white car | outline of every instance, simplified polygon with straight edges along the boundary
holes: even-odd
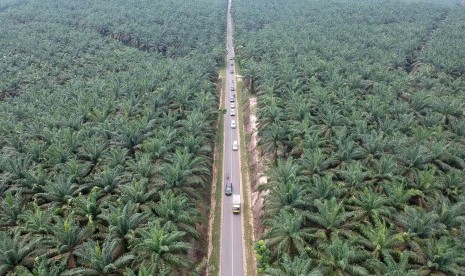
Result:
[[[233,109],[230,110],[230,115],[233,116],[235,116],[235,110]]]
[[[231,85],[231,91],[234,91],[235,90],[233,85]]]
[[[231,120],[231,128],[235,129],[236,127],[236,121],[235,120]]]
[[[233,141],[232,150],[237,151],[238,149],[238,142],[237,141]]]
[[[235,108],[235,104],[233,101],[230,105],[231,109],[234,109]]]

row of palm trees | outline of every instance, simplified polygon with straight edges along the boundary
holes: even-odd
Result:
[[[78,4],[69,2],[56,5],[56,1],[32,1],[8,8],[8,12],[0,15],[5,32],[0,41],[5,57],[1,61],[7,72],[1,76],[0,93],[14,87],[21,92],[15,97],[6,97],[0,104],[0,275],[184,275],[204,270],[207,237],[204,218],[208,216],[214,139],[217,115],[216,81],[223,27],[224,3],[216,1],[154,3],[150,1],[139,2],[137,6],[118,0],[102,3],[85,1]],[[106,27],[113,33],[126,33],[143,40],[166,45],[170,55],[144,52],[97,33],[98,27]],[[202,28],[191,28],[200,24]]]
[[[444,52],[438,59],[430,53],[440,53],[449,33],[459,36],[457,29],[442,28],[446,22],[453,21],[460,16],[448,3],[426,3],[418,4],[394,2],[372,3],[352,1],[346,3],[287,1],[285,10],[280,1],[252,2],[238,0],[235,5],[238,62],[243,70],[247,91],[258,96],[259,146],[264,158],[269,160],[266,173],[269,181],[257,188],[267,191],[261,217],[265,229],[257,248],[259,271],[266,275],[461,275],[465,273],[465,251],[463,240],[465,221],[463,184],[465,179],[463,158],[464,138],[461,128],[465,121],[463,113],[464,102],[460,92],[465,84],[463,78],[456,78],[454,65],[443,67],[436,64],[457,58]],[[415,70],[407,70],[405,64],[413,54],[429,64],[418,64]],[[460,45],[452,41],[450,48]],[[425,45],[425,53],[417,45]]]

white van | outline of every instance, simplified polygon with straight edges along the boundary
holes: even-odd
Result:
[[[231,128],[235,129],[236,127],[236,121],[235,120],[231,120]]]
[[[238,149],[238,141],[233,141],[232,150],[237,151]]]

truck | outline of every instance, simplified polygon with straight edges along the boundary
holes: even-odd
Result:
[[[240,196],[239,194],[235,194],[234,196],[233,194],[233,213],[235,214],[239,214],[240,212]]]

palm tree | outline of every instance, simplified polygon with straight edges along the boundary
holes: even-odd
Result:
[[[344,206],[344,201],[339,201],[334,197],[329,200],[325,199],[324,200],[316,199],[314,201],[314,205],[318,211],[314,212],[309,212],[307,216],[309,220],[316,223],[312,226],[323,231],[324,237],[328,238],[334,233],[346,235],[351,235],[353,231],[351,230],[354,226],[354,221],[350,220],[356,213],[345,211]]]
[[[367,184],[368,174],[365,170],[366,170],[362,165],[360,161],[353,162],[347,163],[337,172],[341,177],[348,185],[351,195],[355,191],[365,188]]]
[[[111,275],[120,274],[127,265],[134,260],[134,255],[130,254],[118,255],[116,253],[118,245],[118,240],[108,237],[103,241],[102,246],[97,242],[91,239],[87,242],[75,252],[78,259],[79,266],[70,270],[65,271],[62,275]]]
[[[420,275],[432,275],[436,274],[443,275],[461,275],[465,274],[465,260],[463,251],[458,249],[453,239],[447,236],[443,236],[438,239],[427,239],[424,247],[419,248],[411,255],[415,260],[420,263],[419,269],[420,271]]]
[[[67,146],[70,146],[62,142],[60,143],[54,143],[48,147],[44,154],[44,158],[45,162],[48,166],[53,166],[66,163],[73,155],[73,154],[70,148]]]
[[[331,166],[335,161],[332,157],[326,154],[319,148],[305,148],[301,157],[298,162],[301,162],[303,168],[303,172],[306,176],[311,177],[315,174],[321,174]]]
[[[44,243],[48,246],[52,247],[49,253],[51,255],[56,259],[63,260],[66,264],[67,268],[76,268],[76,262],[74,253],[77,248],[90,236],[91,230],[87,227],[81,227],[75,224],[74,217],[70,216],[70,217],[64,219],[60,217],[55,217],[55,224],[51,225],[49,230],[50,234],[49,236],[45,238]]]
[[[334,140],[337,150],[334,152],[333,157],[335,160],[334,164],[339,165],[350,162],[355,159],[358,159],[363,156],[363,151],[352,138],[343,136],[347,135],[343,133],[347,131],[342,131],[341,134],[337,134],[337,136]]]
[[[49,260],[45,257],[41,256],[43,257],[36,257],[35,260],[34,266],[31,270],[27,269],[24,267],[18,267],[17,272],[18,275],[27,276],[58,276],[62,275],[63,271],[65,270],[65,266],[64,263],[49,263]]]
[[[256,84],[258,80],[259,82],[260,70],[261,72],[260,64],[251,60],[246,63],[244,63],[244,67],[243,74],[244,78],[245,86],[249,89],[250,93],[255,94],[257,89],[257,85]]]
[[[190,133],[183,137],[183,138],[181,143],[187,148],[188,152],[194,155],[195,156],[207,157],[211,155],[212,149],[210,143],[210,142],[207,137],[201,136],[195,136]]]
[[[211,124],[208,123],[209,121],[206,114],[201,113],[201,112],[197,110],[195,111],[189,112],[185,119],[180,121],[175,124],[181,127],[183,133],[190,133],[191,135],[205,137],[211,139],[213,136],[213,130]]]
[[[318,268],[306,254],[303,254],[292,258],[288,255],[284,253],[278,261],[276,267],[270,267],[265,270],[263,274],[269,276],[299,276],[303,275],[312,276],[324,276],[323,272]]]
[[[273,251],[280,255],[285,253],[290,254],[300,253],[301,254],[305,252],[305,248],[313,238],[312,229],[304,228],[305,216],[301,213],[299,214],[291,209],[283,209],[276,215],[263,221],[263,224],[270,229],[261,237],[267,240],[267,243]]]
[[[117,254],[121,255],[127,252],[128,246],[128,242],[133,231],[143,225],[147,219],[149,215],[148,213],[138,213],[138,205],[131,202],[128,202],[123,206],[114,207],[113,205],[110,205],[108,210],[102,214],[98,217],[108,222],[109,226],[109,231],[112,236],[119,240],[120,246],[117,251]]]
[[[451,203],[447,198],[443,197],[439,197],[433,208],[434,212],[438,214],[438,221],[447,227],[447,229],[458,229],[461,225],[465,223],[465,201],[462,200],[454,204]]]
[[[440,101],[435,101],[433,107],[436,111],[442,114],[443,114],[443,123],[446,125],[450,124],[451,119],[452,115],[454,117],[458,117],[463,115],[463,104],[459,101],[453,98],[444,98]]]
[[[115,147],[110,149],[103,152],[101,156],[102,164],[106,165],[110,168],[120,167],[125,165],[125,164],[128,159],[128,150],[124,148]]]
[[[258,100],[259,108],[257,111],[257,115],[259,120],[259,129],[261,130],[267,128],[271,125],[278,124],[284,119],[285,114],[283,110],[281,100],[273,95],[265,95]]]
[[[52,181],[47,181],[47,184],[43,188],[44,191],[35,195],[36,198],[46,200],[44,201],[53,205],[62,205],[67,204],[68,200],[69,202],[77,192],[78,187],[74,180],[73,181],[74,176],[67,176],[60,174],[61,175],[54,176]]]
[[[191,196],[197,197],[199,196],[199,192],[198,188],[204,188],[211,173],[207,168],[203,159],[199,157],[196,157],[185,150],[177,150],[170,158],[170,163],[161,165],[159,173],[165,189],[173,189],[185,192]]]
[[[283,183],[278,183],[270,190],[270,194],[266,198],[263,210],[265,215],[268,217],[275,215],[282,209],[286,209],[303,210],[310,204],[306,199],[306,195],[308,194],[308,189],[305,185],[293,182],[285,182]]]
[[[41,141],[36,140],[32,140],[28,142],[26,146],[26,150],[27,154],[31,156],[32,161],[37,162],[37,163],[40,162],[43,155],[46,149],[46,144]]]
[[[89,194],[85,196],[81,194],[77,197],[73,198],[72,202],[74,214],[78,216],[82,222],[83,219],[89,223],[89,224],[93,224],[93,222],[98,216],[102,211],[100,206],[97,200],[99,196],[98,189],[97,187],[94,187]]]
[[[361,224],[359,228],[360,232],[359,236],[355,237],[355,242],[363,246],[370,251],[373,256],[377,259],[381,259],[388,255],[390,256],[398,252],[398,248],[402,245],[403,241],[403,237],[401,233],[396,234],[393,227],[387,226],[385,221],[376,218],[373,225],[369,223]]]
[[[2,163],[2,170],[7,174],[7,178],[11,181],[25,179],[28,175],[27,171],[32,164],[32,157],[28,155],[24,156],[17,154],[14,156],[12,156],[8,158],[5,158]]]
[[[365,189],[362,191],[358,192],[347,201],[347,209],[353,211],[355,219],[358,221],[363,221],[374,222],[377,218],[381,218],[385,220],[391,221],[390,220],[395,211],[394,207],[389,206],[390,201],[389,198],[382,194],[375,192],[370,189]]]
[[[291,183],[299,184],[303,182],[305,178],[302,174],[302,166],[296,163],[292,157],[288,159],[281,159],[277,160],[275,167],[270,170],[269,174],[272,181],[268,183],[261,186],[264,189],[270,189],[277,185]]]
[[[58,165],[63,174],[72,177],[72,181],[76,182],[80,184],[83,182],[83,178],[89,174],[91,173],[92,167],[90,163],[85,161],[83,162],[79,160],[76,158],[70,158],[66,163]]]
[[[396,225],[397,224],[403,229],[413,238],[417,237],[421,239],[430,238],[443,233],[446,228],[444,224],[440,223],[438,214],[432,212],[428,212],[424,209],[413,207],[406,207],[403,213],[398,213]]]
[[[89,169],[89,172],[93,170],[96,167],[99,160],[102,155],[107,147],[108,147],[108,141],[101,139],[91,138],[90,140],[83,144],[80,150],[79,159],[89,161],[91,165]]]
[[[159,196],[160,200],[155,204],[151,204],[150,206],[156,216],[162,224],[171,223],[174,225],[177,230],[183,231],[193,238],[199,238],[199,233],[196,228],[196,223],[199,216],[199,212],[195,209],[193,204],[190,203],[188,198],[184,195],[176,195],[176,193],[170,190],[161,192]]]
[[[412,189],[407,188],[407,183],[404,181],[395,180],[390,182],[388,181],[382,182],[382,186],[385,192],[390,200],[390,204],[397,209],[403,209],[408,203],[411,198],[417,196],[421,196],[424,194],[420,190]]]
[[[314,175],[311,180],[308,186],[309,198],[312,199],[324,199],[329,200],[334,197],[334,198],[338,198],[346,193],[347,188],[341,183],[333,181],[334,174],[328,172],[323,178],[318,175]]]
[[[264,154],[271,154],[271,160],[276,164],[278,156],[280,149],[283,154],[287,153],[286,152],[285,147],[287,139],[287,131],[286,127],[282,124],[278,123],[273,123],[268,126],[260,131],[260,137],[259,146],[261,147]]]
[[[143,228],[137,231],[137,238],[132,240],[134,252],[138,253],[137,258],[140,260],[150,261],[151,264],[159,266],[164,265],[175,271],[179,269],[189,267],[190,263],[183,255],[192,248],[191,244],[182,241],[186,233],[182,231],[177,230],[169,223],[162,225],[159,220],[154,220],[147,228]]]
[[[5,196],[1,199],[0,206],[0,225],[3,229],[3,227],[11,227],[17,225],[18,219],[21,214],[23,210],[24,205],[24,201],[22,195],[22,191],[18,189],[14,194],[10,191],[6,192]]]
[[[373,173],[371,177],[375,179],[377,182],[385,180],[391,180],[396,177],[398,177],[398,166],[393,156],[388,156],[384,155],[379,159],[375,159],[371,160],[372,168]]]
[[[141,154],[137,153],[136,155],[136,159],[131,159],[127,162],[127,166],[133,175],[133,177],[141,178],[145,178],[149,179],[153,174],[154,170],[152,163],[152,161],[149,154],[144,154],[146,153]]]
[[[318,252],[314,249],[309,249],[309,254],[316,262],[325,275],[369,275],[369,271],[364,266],[370,255],[362,248],[353,246],[348,242],[339,238],[336,234],[332,234],[331,241],[330,243],[323,243],[318,247]]]
[[[14,274],[17,269],[21,267],[32,267],[33,263],[33,256],[37,254],[40,247],[40,238],[33,238],[21,237],[20,231],[16,231],[13,235],[3,231],[0,231],[0,275]]]
[[[102,189],[101,196],[110,195],[116,190],[118,189],[120,185],[124,184],[127,180],[127,178],[120,167],[114,168],[105,168],[98,174],[94,178],[93,182],[86,183],[85,187],[92,189],[95,187]]]
[[[128,268],[126,268],[126,270],[124,274],[126,276],[151,276],[155,275],[162,276],[169,276],[173,274],[172,270],[170,268],[163,264],[156,264],[146,265],[144,264],[139,267],[137,273],[132,270]]]
[[[120,122],[117,128],[119,130],[112,133],[116,140],[118,144],[129,150],[130,156],[134,157],[136,147],[138,147],[150,133],[149,132],[150,125],[149,122],[137,121],[138,122],[133,122],[129,124],[124,122]]]
[[[440,190],[441,188],[436,183],[438,182],[437,171],[436,167],[431,167],[427,166],[424,170],[413,169],[411,172],[413,176],[413,181],[407,183],[413,188],[418,189],[424,193],[424,197],[418,197],[418,201],[419,205],[428,208],[429,204],[426,199],[430,197],[433,198],[438,198],[442,194]]]
[[[370,260],[370,265],[377,275],[390,276],[414,276],[419,275],[419,269],[412,269],[409,260],[409,252],[401,252],[398,263],[391,254],[387,253],[383,253],[383,262],[375,259]]]
[[[326,137],[331,137],[334,130],[336,126],[340,126],[345,124],[345,119],[343,115],[342,117],[340,110],[337,110],[335,106],[327,103],[325,103],[321,106],[320,106],[317,114],[317,118],[323,132]]]
[[[419,169],[423,169],[428,162],[431,161],[431,153],[423,146],[416,144],[415,146],[404,148],[403,146],[398,156],[398,160],[406,169],[407,173],[415,168]]]
[[[368,157],[368,154],[372,159],[373,157],[377,158],[381,157],[382,154],[387,151],[390,150],[391,146],[383,132],[378,132],[372,129],[371,133],[367,134],[361,134],[362,146],[364,150],[364,155]]]
[[[50,232],[50,226],[51,222],[54,217],[52,213],[47,209],[41,209],[34,201],[31,207],[27,210],[26,210],[20,215],[18,217],[21,222],[21,230],[28,232],[28,233],[37,234],[43,237]]]
[[[133,179],[131,182],[120,186],[119,189],[121,192],[121,199],[123,203],[133,202],[139,204],[142,209],[145,205],[154,199],[154,195],[158,192],[158,190],[149,186],[149,181],[145,178],[141,178],[143,179],[137,180]]]

